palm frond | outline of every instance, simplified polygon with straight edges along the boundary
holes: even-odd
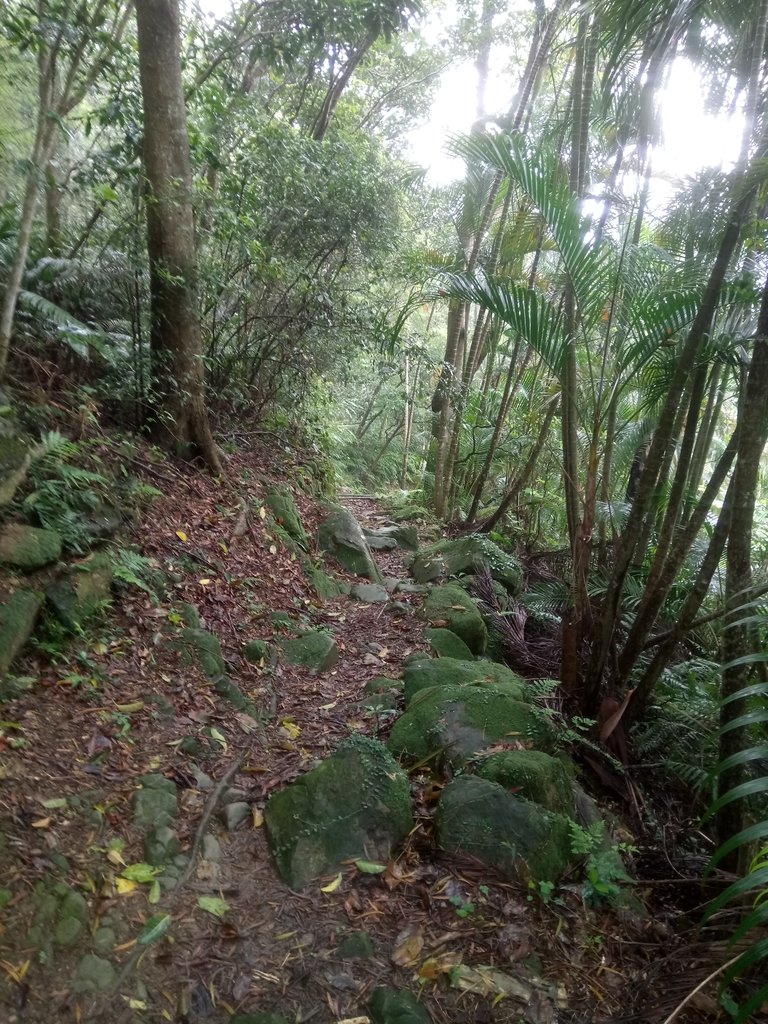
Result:
[[[449,294],[473,303],[492,313],[520,335],[541,357],[554,374],[559,374],[562,366],[566,343],[557,312],[547,298],[538,292],[513,282],[503,282],[480,273],[475,275],[461,274],[444,275],[445,289]]]

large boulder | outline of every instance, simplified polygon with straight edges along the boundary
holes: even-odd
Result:
[[[112,562],[107,553],[101,553],[89,557],[74,565],[64,574],[46,589],[46,597],[56,615],[64,625],[70,628],[77,628],[104,605],[110,598],[113,575]]]
[[[453,540],[442,540],[421,550],[412,561],[410,571],[417,583],[433,582],[453,576],[472,575],[483,569],[489,571],[493,579],[504,585],[509,592],[517,596],[522,590],[522,572],[519,562],[482,534],[473,534]]]
[[[53,530],[37,528],[21,523],[8,523],[0,529],[0,564],[26,572],[32,571],[57,561],[61,555],[62,541],[60,534]]]
[[[330,634],[320,631],[308,631],[299,637],[279,640],[278,644],[282,648],[286,661],[290,664],[306,668],[314,674],[330,670],[339,662],[339,652],[336,642]]]
[[[500,741],[530,742],[538,746],[548,746],[552,743],[551,729],[546,720],[528,704],[496,689],[466,686],[438,687],[421,691],[411,702],[408,708],[395,724],[387,743],[392,753],[411,762],[425,762],[433,758],[440,762],[447,761],[456,766],[462,765],[487,747]]]
[[[571,851],[569,820],[564,816],[550,812],[531,802],[515,796],[496,783],[469,775],[462,775],[452,781],[444,790],[435,813],[436,836],[440,847],[449,853],[472,856],[488,866],[497,869],[513,880],[556,880],[575,858]]]
[[[487,627],[476,605],[461,587],[454,585],[447,585],[432,588],[424,606],[424,614],[430,624],[444,626],[462,639],[473,654],[479,655],[483,653],[487,644]]]
[[[335,557],[342,567],[355,574],[381,583],[381,576],[372,556],[371,551],[359,523],[349,511],[341,506],[328,505],[328,514],[318,528],[318,543],[320,548]]]
[[[443,628],[430,628],[425,630],[425,638],[437,657],[450,658],[466,661],[474,661],[474,656],[464,641],[451,630]]]
[[[43,600],[42,593],[25,590],[18,590],[0,602],[0,680],[3,677],[32,634]]]
[[[480,777],[498,784],[520,797],[536,803],[552,811],[574,818],[575,806],[571,775],[563,762],[541,751],[531,750],[510,750],[492,754],[479,760],[473,768],[474,773]]]
[[[437,659],[414,660],[404,668],[404,693],[408,705],[417,693],[431,687],[452,687],[470,685],[489,687],[507,694],[514,699],[523,701],[527,699],[527,693],[524,681],[507,667],[497,663],[482,661],[468,661],[445,657]]]
[[[266,492],[265,501],[279,526],[298,544],[305,550],[309,550],[309,542],[291,491],[283,487],[272,487]]]
[[[354,735],[345,741],[332,756],[272,797],[266,805],[264,814],[269,844],[281,877],[293,889],[301,888],[320,875],[338,870],[342,862],[355,857],[386,862],[394,849],[413,827],[408,778],[382,744],[361,735]]]

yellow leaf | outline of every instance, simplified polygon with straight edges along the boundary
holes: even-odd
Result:
[[[264,506],[261,506],[259,510],[259,516],[263,521],[266,517],[266,510]]]
[[[201,586],[205,587],[210,585],[212,581],[211,579],[207,578],[203,578],[198,581]]]
[[[277,547],[275,544],[271,544],[269,548],[269,553],[273,555],[277,555]]]
[[[186,533],[181,530],[176,530],[176,536],[183,542],[187,542],[188,538]]]
[[[108,850],[106,855],[108,860],[115,866],[125,866],[125,862],[119,850],[115,849]]]
[[[342,881],[342,874],[340,871],[337,876],[327,885],[321,888],[320,891],[326,893],[331,893],[335,892],[340,888]]]
[[[257,828],[262,826],[264,822],[264,819],[262,811],[254,807],[252,810],[253,827]]]
[[[337,706],[338,701],[334,701],[323,705],[319,705],[321,710],[329,710]]]
[[[51,819],[48,817],[42,818],[36,821],[32,822],[31,827],[38,829],[44,829],[49,827]]]
[[[118,877],[115,881],[117,891],[119,895],[125,895],[137,889],[138,883],[134,881],[120,877]]]
[[[279,722],[291,739],[296,739],[301,734],[301,730],[291,717],[285,717]]]
[[[127,714],[131,714],[139,711],[143,709],[145,705],[143,699],[125,704],[116,704],[116,709],[120,712]]]

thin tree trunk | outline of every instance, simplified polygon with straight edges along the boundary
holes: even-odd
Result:
[[[338,103],[351,77],[370,49],[377,38],[373,33],[369,33],[347,60],[338,76],[334,76],[325,95],[323,103],[314,123],[311,137],[318,142],[323,141]]]
[[[585,707],[594,710],[613,636],[627,572],[632,563],[664,456],[670,442],[682,397],[702,344],[709,333],[726,273],[741,236],[742,227],[753,204],[756,191],[755,186],[745,187],[749,172],[738,175],[735,190],[735,197],[729,219],[697,313],[676,366],[649,450],[626,525],[617,548],[614,569],[604,598],[600,627],[594,639],[591,662],[585,695]],[[765,147],[763,143],[755,159],[762,159]]]
[[[144,111],[144,165],[148,184],[147,209],[148,250],[150,263],[151,329],[153,432],[160,443],[184,456],[201,455],[207,466],[218,473],[223,466],[212,436],[206,408],[201,330],[197,305],[194,228],[192,198],[192,178],[180,58],[180,20],[178,0],[137,0],[136,9],[139,49],[139,68]]]
[[[543,449],[559,404],[559,396],[553,396],[549,402],[535,442],[530,451],[525,464],[519,472],[513,479],[498,508],[492,515],[479,526],[479,532],[489,532],[493,530],[511,506],[517,499],[521,491],[532,475],[540,454]]]

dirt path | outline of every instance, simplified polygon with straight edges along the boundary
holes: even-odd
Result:
[[[47,1024],[51,1021],[221,1023],[236,1013],[272,1011],[291,1021],[325,1024],[363,1016],[371,990],[383,984],[418,992],[435,1023],[554,1021],[566,988],[590,988],[607,1007],[616,997],[613,975],[602,971],[611,937],[596,944],[583,924],[579,897],[564,892],[557,907],[549,907],[476,865],[442,858],[430,842],[430,818],[440,785],[422,772],[412,777],[417,825],[398,858],[383,875],[361,874],[353,864],[296,894],[281,884],[269,859],[261,811],[270,794],[325,757],[351,732],[385,735],[388,723],[359,707],[367,679],[398,674],[405,656],[423,645],[418,594],[397,595],[398,609],[343,597],[321,601],[310,588],[298,559],[280,544],[259,515],[242,533],[241,498],[264,495],[267,452],[257,450],[232,460],[231,484],[223,486],[164,467],[175,481],[143,516],[133,540],[173,581],[155,597],[132,588],[123,592],[110,618],[66,652],[31,656],[23,670],[40,681],[28,696],[2,710],[9,723],[0,753],[0,864],[4,910],[0,946],[0,1020],[13,1024]],[[180,847],[176,887],[162,891],[135,866],[146,863],[145,833],[136,822],[136,791],[149,773],[177,797],[172,827]],[[233,682],[269,716],[264,729],[221,697],[198,667],[186,664],[169,640],[186,604],[198,608],[204,628],[219,637]],[[280,615],[333,632],[341,655],[337,667],[318,676],[288,665],[253,665],[242,656],[245,643],[281,636]],[[346,505],[366,524],[379,525],[384,513],[370,499],[346,498]],[[404,576],[402,552],[375,553],[385,576]],[[313,499],[298,499],[307,532],[314,533],[319,513]],[[492,972],[515,978],[526,998],[501,993]],[[239,825],[229,829],[222,820],[222,802],[238,807]],[[232,778],[223,802],[216,786],[229,772]],[[457,967],[482,968],[457,984]]]

